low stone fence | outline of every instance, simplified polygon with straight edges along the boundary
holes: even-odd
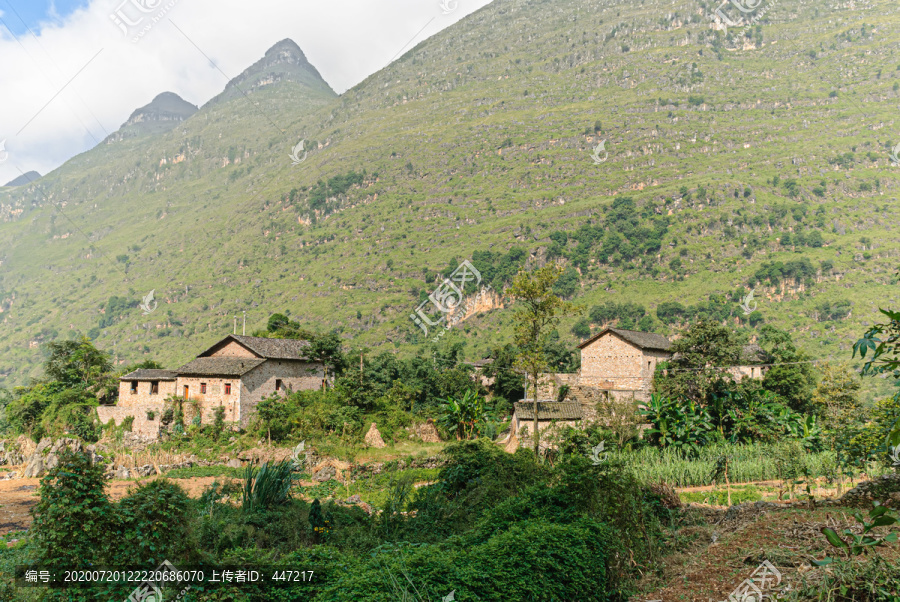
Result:
[[[112,419],[118,427],[128,416],[133,417],[132,432],[137,434],[154,438],[158,438],[159,434],[162,414],[165,408],[164,403],[160,402],[150,402],[133,404],[126,406],[97,406],[97,413],[101,423],[106,424]]]

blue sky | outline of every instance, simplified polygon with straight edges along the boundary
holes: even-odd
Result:
[[[52,21],[58,23],[77,9],[84,7],[88,4],[87,0],[57,0],[53,1],[39,0],[0,0],[0,12],[7,27],[17,36],[27,33],[26,26],[37,34],[42,22]]]

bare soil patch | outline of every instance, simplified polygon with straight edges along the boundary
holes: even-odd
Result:
[[[0,535],[5,535],[11,532],[22,531],[30,528],[32,521],[30,512],[39,500],[38,490],[40,483],[40,479],[34,478],[0,480]],[[129,490],[139,483],[153,480],[160,477],[152,476],[138,480],[112,480],[108,482],[106,491],[111,500],[118,500],[126,496]],[[185,489],[189,496],[196,498],[215,480],[224,481],[223,477],[195,477],[174,480]]]

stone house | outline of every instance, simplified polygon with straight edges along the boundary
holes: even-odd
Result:
[[[578,377],[578,385],[631,394],[634,399],[648,400],[657,363],[671,359],[671,343],[666,336],[658,334],[609,327],[578,345],[581,355],[581,367]]]
[[[160,419],[166,408],[166,399],[173,397],[182,400],[186,424],[199,414],[202,425],[212,423],[217,408],[224,408],[226,422],[246,427],[258,403],[267,396],[301,390],[315,390],[321,388],[324,378],[323,363],[305,358],[308,341],[229,335],[176,370],[137,370],[120,378],[118,403],[114,406],[100,406],[97,411],[102,423],[114,420],[119,425],[128,415],[133,417],[132,432],[157,438],[161,426]]]
[[[671,343],[667,337],[659,334],[608,327],[578,345],[581,355],[581,367],[579,372],[571,374],[544,374],[539,389],[541,399],[555,399],[561,386],[568,385],[572,397],[596,397],[596,392],[601,391],[603,398],[628,399],[644,403],[649,400],[654,374],[659,363],[672,359]],[[766,365],[772,359],[757,345],[747,345],[742,349],[741,364],[724,370],[735,378],[762,378],[768,369]]]

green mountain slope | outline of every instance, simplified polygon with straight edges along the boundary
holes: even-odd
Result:
[[[747,33],[715,31],[708,18],[716,5],[565,1],[497,1],[412,49],[394,63],[338,97],[285,40],[227,89],[172,131],[96,147],[31,185],[0,191],[0,385],[8,386],[36,374],[40,341],[87,332],[124,363],[152,357],[173,366],[232,330],[233,317],[247,312],[248,331],[263,327],[270,312],[286,310],[312,328],[340,328],[350,343],[418,352],[428,340],[408,316],[437,285],[436,275],[470,257],[497,290],[518,265],[558,258],[570,265],[568,288],[598,321],[620,314],[637,325],[641,315],[625,302],[644,306],[644,327],[674,333],[682,306],[738,324],[745,318],[737,301],[753,287],[762,319],[788,330],[816,358],[847,358],[850,345],[883,305],[895,305],[897,167],[891,164],[900,82],[898,7],[884,0],[835,8],[782,0]],[[512,317],[497,297],[442,339],[464,340],[473,359],[508,339]],[[146,317],[136,305],[152,288],[160,307]],[[288,155],[301,139],[309,155],[297,166]],[[574,343],[573,318],[560,333]],[[631,196],[632,206],[612,199]],[[296,59],[278,62],[285,51]]]

